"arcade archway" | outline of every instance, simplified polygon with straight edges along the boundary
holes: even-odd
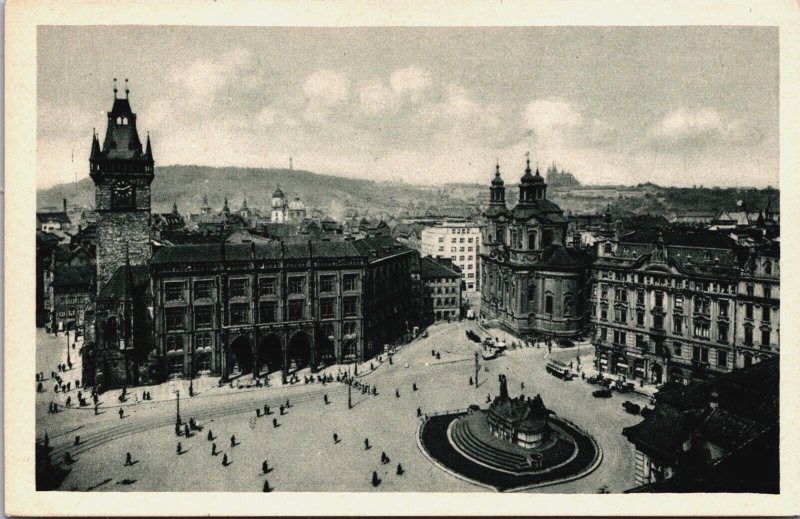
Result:
[[[280,337],[274,333],[263,337],[259,340],[257,352],[257,360],[258,374],[261,375],[281,370],[283,365],[283,358],[282,343]]]
[[[253,362],[252,353],[249,341],[246,337],[240,336],[232,342],[230,346],[231,358],[231,363],[229,371],[230,376],[237,376],[252,372]]]
[[[317,334],[317,353],[318,351],[317,361],[318,367],[321,369],[336,363],[335,348],[333,341],[328,337],[321,334]]]
[[[663,368],[658,364],[654,363],[651,367],[651,383],[658,385],[662,383],[663,377]]]
[[[288,363],[288,371],[292,372],[300,370],[308,367],[311,359],[311,340],[307,333],[303,332],[297,332],[290,340],[287,351]]]

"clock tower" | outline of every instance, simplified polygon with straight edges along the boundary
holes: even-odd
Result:
[[[149,135],[144,152],[136,127],[136,114],[132,112],[129,100],[129,90],[126,82],[124,99],[117,96],[116,78],[114,84],[114,100],[112,109],[108,114],[107,131],[101,148],[97,133],[93,134],[90,162],[90,175],[95,185],[95,208],[97,215],[97,289],[99,293],[118,268],[126,266],[126,255],[131,265],[146,264],[151,256],[150,229],[151,195],[151,184],[154,178],[154,163]]]

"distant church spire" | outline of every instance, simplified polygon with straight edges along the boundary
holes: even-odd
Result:
[[[118,90],[117,85],[117,78],[113,78],[113,86],[114,98],[116,101],[117,97]]]
[[[129,92],[130,92],[128,84],[128,80],[129,79],[125,78],[125,95],[127,100],[129,97]]]

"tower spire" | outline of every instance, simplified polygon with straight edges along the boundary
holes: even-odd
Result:
[[[125,95],[127,100],[129,97],[129,93],[128,80],[129,79],[125,78]]]
[[[117,85],[117,77],[113,78],[113,85],[114,99],[116,100],[117,98],[117,94],[118,90]]]

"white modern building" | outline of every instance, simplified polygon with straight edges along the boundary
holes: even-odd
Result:
[[[471,292],[480,290],[480,263],[479,258],[481,243],[481,231],[479,225],[471,221],[445,221],[423,228],[421,242],[421,253],[423,257],[427,256],[451,259],[454,265],[460,268],[467,290]]]

